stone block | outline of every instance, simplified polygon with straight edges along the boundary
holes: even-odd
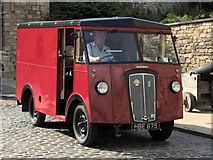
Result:
[[[10,57],[11,56],[4,56],[3,54],[2,60],[3,58],[3,62],[9,62],[11,60]]]
[[[187,39],[185,39],[185,41],[184,39],[182,43],[186,44],[187,43]]]
[[[29,14],[25,16],[28,18],[26,19],[32,19],[33,17],[34,16]]]
[[[10,67],[10,71],[13,72],[15,71],[15,66],[14,65]]]
[[[10,51],[11,50],[11,46],[5,46],[3,49],[6,51]]]
[[[37,16],[38,15],[41,15],[43,13],[40,11],[36,11]]]
[[[8,55],[9,54],[5,51],[1,51],[0,49],[0,56],[4,55]]]
[[[186,62],[185,57],[180,57],[179,61],[180,59],[180,63],[184,63],[183,64]]]
[[[180,26],[181,30],[186,30],[186,26],[181,26],[181,28]]]
[[[5,68],[4,72],[10,72],[10,67],[7,63],[3,62],[4,68]]]
[[[29,15],[33,15],[34,16],[35,15],[35,11],[31,10],[27,11],[28,16]]]
[[[191,63],[195,64],[196,62],[196,58],[192,58],[191,61]]]
[[[11,45],[11,51],[16,51],[16,45]]]
[[[2,77],[5,79],[15,79],[16,74],[14,73],[16,72],[8,72],[4,71],[3,73],[2,71]]]
[[[39,6],[36,5],[31,7],[33,11],[38,11],[40,9]]]
[[[210,57],[208,56],[202,56],[200,59],[204,61],[208,59]]]
[[[11,17],[11,14],[4,14],[3,17],[4,20],[11,19],[12,15]]]
[[[45,11],[44,12],[48,10],[49,6],[47,5],[40,5],[39,7],[41,11]]]
[[[8,35],[13,36],[17,35],[15,34],[17,33],[13,30],[11,31],[10,31]]]
[[[15,10],[15,14],[18,15],[16,14],[20,15],[21,13],[21,11],[19,10]]]
[[[6,26],[11,26],[11,22],[10,24],[9,19],[7,20],[6,18],[3,24],[3,26],[8,27]]]
[[[29,2],[27,2],[27,5],[32,6],[36,6],[37,4],[37,2],[35,1],[31,2],[33,1]]]
[[[186,58],[186,62],[184,63],[191,63],[191,59],[190,58]]]
[[[24,19],[26,18],[26,15],[25,14],[22,14],[19,16],[19,21],[18,22],[22,21]],[[17,22],[17,21],[16,22]]]
[[[211,63],[212,63],[212,59],[208,59],[207,61],[206,59],[206,64]]]
[[[199,43],[200,46],[203,46],[204,44],[203,40],[202,42]]]
[[[213,48],[209,48],[211,49],[208,49],[208,53],[210,53],[213,57]],[[211,47],[212,47],[212,46],[211,45]]]
[[[205,38],[212,38],[213,36],[212,34],[208,33],[205,35]]]

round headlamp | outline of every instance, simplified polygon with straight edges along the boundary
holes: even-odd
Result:
[[[181,87],[179,82],[177,81],[173,81],[171,85],[172,90],[177,93],[180,91]]]
[[[102,81],[103,82],[98,82],[97,86],[96,87],[97,92],[100,94],[106,94],[108,91],[108,84],[107,83]]]

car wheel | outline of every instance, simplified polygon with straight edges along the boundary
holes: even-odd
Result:
[[[160,129],[158,130],[148,130],[150,135],[154,140],[163,141],[169,138],[172,133],[174,125],[174,121],[168,121],[170,122],[166,122],[160,123]]]
[[[97,126],[95,124],[91,124],[89,121],[88,114],[85,108],[82,104],[79,104],[76,108],[74,112],[73,121],[73,128],[74,134],[78,142],[83,145],[88,146],[94,145],[96,141],[97,137]]]
[[[35,109],[34,104],[34,100],[32,94],[29,99],[29,106],[28,104],[29,110],[30,118],[32,125],[37,126],[42,126],[44,123],[46,116],[46,115],[36,110]]]
[[[187,92],[185,93],[184,94],[184,110],[187,112],[191,112],[193,109],[195,105],[195,98],[191,93]]]

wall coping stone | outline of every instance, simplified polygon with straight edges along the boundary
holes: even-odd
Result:
[[[213,18],[207,18],[205,19],[194,20],[183,22],[181,22],[169,23],[166,25],[173,26],[183,25],[190,24],[200,23],[207,22],[213,22]]]

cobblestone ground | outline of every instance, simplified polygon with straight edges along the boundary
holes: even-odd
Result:
[[[162,159],[167,158],[172,159],[179,158],[177,159],[188,158],[209,159],[213,159],[211,151],[212,139],[206,138],[185,133],[174,130],[172,135],[167,141],[161,142],[153,141],[149,136],[148,132],[145,131],[141,132],[122,131],[122,137],[116,139],[113,132],[102,132],[99,138],[100,139],[98,145],[91,147],[85,147],[77,143],[74,137],[66,125],[66,124],[47,117],[47,121],[43,128],[35,127],[31,126],[28,117],[28,113],[21,112],[21,107],[16,105],[16,101],[13,99],[8,99],[6,100],[0,100],[1,105],[0,110],[1,116],[0,151],[0,159],[3,158],[101,158],[133,158],[156,159]]]

